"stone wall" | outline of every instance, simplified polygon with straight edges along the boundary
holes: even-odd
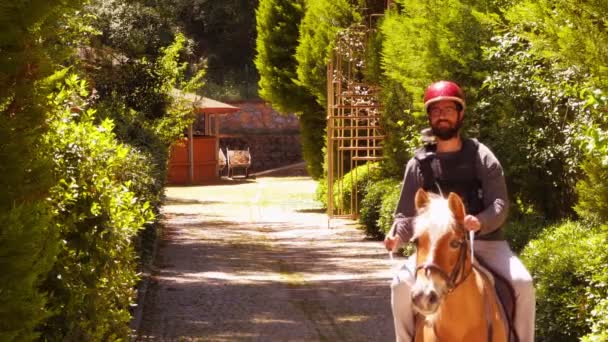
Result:
[[[294,114],[284,115],[280,114],[267,104],[262,101],[250,101],[248,102],[234,102],[229,104],[239,107],[240,111],[230,114],[221,117],[220,126],[221,135],[220,142],[220,147],[225,153],[227,147],[231,149],[245,149],[249,148],[252,159],[252,165],[250,169],[250,173],[258,172],[297,163],[303,161],[301,149],[298,118]]]
[[[232,102],[229,104],[241,108],[238,112],[222,116],[220,122],[221,130],[222,134],[234,135],[239,134],[299,134],[299,122],[297,117],[293,114],[283,115],[276,111],[269,105],[262,101],[249,101],[247,102]]]

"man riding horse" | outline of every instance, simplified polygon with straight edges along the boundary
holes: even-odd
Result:
[[[386,248],[392,251],[411,239],[413,232],[413,224],[416,213],[415,202],[416,192],[421,188],[427,191],[447,196],[452,191],[463,199],[467,214],[463,225],[466,230],[475,232],[475,256],[499,276],[507,280],[514,290],[515,306],[513,326],[520,342],[534,342],[535,298],[532,277],[518,258],[514,255],[505,239],[501,228],[507,216],[509,206],[506,185],[502,166],[487,146],[473,139],[461,138],[460,133],[466,105],[464,93],[456,83],[448,81],[440,81],[430,85],[425,91],[424,103],[434,140],[425,144],[407,164],[393,225],[384,242]],[[395,276],[391,285],[391,301],[397,341],[412,341],[414,336],[414,312],[412,307],[411,290],[415,280],[416,261],[414,255],[408,259]]]

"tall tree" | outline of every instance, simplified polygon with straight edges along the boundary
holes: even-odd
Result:
[[[506,15],[510,22],[510,26],[522,36],[532,43],[531,49],[534,54],[553,61],[563,67],[568,67],[576,65],[585,69],[604,87],[608,87],[608,35],[606,14],[608,10],[608,2],[603,0],[584,0],[575,2],[566,0],[542,0],[534,1],[527,0],[519,2],[507,11]]]
[[[323,141],[323,127],[325,123],[320,117],[324,111],[307,88],[297,83],[297,76],[296,72],[297,62],[294,56],[298,44],[299,26],[304,14],[304,1],[272,0],[261,0],[258,9],[256,10],[257,34],[256,44],[257,52],[255,63],[260,75],[259,88],[259,93],[262,98],[269,102],[278,110],[286,113],[293,112],[299,116],[302,137],[303,157],[307,163],[309,174],[315,178],[321,177],[322,169],[322,155],[319,151],[319,142]]]
[[[308,0],[306,4],[306,12],[300,27],[300,40],[296,52],[298,83],[307,88],[316,98],[319,104],[326,108],[327,88],[327,65],[335,47],[335,39],[338,32],[354,23],[359,23],[363,18],[348,0],[331,1],[319,0]]]
[[[260,75],[259,88],[259,95],[278,109],[284,112],[302,112],[314,98],[306,88],[296,83],[297,79],[296,69],[297,63],[294,55],[298,44],[300,23],[304,15],[304,1],[274,0],[261,0],[256,11],[256,23],[257,34],[256,43],[257,55],[255,61],[256,66]]]
[[[48,128],[46,124],[46,96],[48,92],[44,80],[68,53],[70,44],[64,44],[71,34],[70,17],[80,5],[79,0],[53,1],[42,0],[28,1],[5,1],[0,7],[0,175],[0,223],[0,315],[0,341],[20,341],[36,339],[35,327],[47,314],[44,309],[44,296],[38,289],[39,282],[49,270],[58,247],[56,232],[49,224],[49,208],[45,201],[52,183],[49,156],[43,149],[41,139]]]
[[[381,27],[385,39],[383,49],[383,65],[386,76],[399,82],[410,95],[414,103],[414,108],[419,112],[422,107],[422,95],[427,85],[439,79],[450,79],[457,82],[466,89],[468,106],[474,104],[477,90],[487,72],[487,67],[483,63],[481,47],[491,39],[492,27],[486,24],[481,13],[488,13],[490,18],[497,9],[491,7],[491,1],[480,0],[476,1],[467,1],[461,0],[445,2],[438,2],[433,0],[419,1],[396,0],[401,11],[394,10],[389,12]]]
[[[186,34],[194,41],[194,55],[198,57],[206,57],[208,64],[207,85],[214,85],[205,90],[220,98],[225,97],[229,87],[237,88],[239,93],[234,96],[242,98],[254,98],[258,96],[255,87],[258,80],[258,75],[254,64],[256,27],[255,17],[255,10],[258,5],[258,0],[226,0],[222,1],[208,0],[170,0],[175,16]],[[218,91],[211,88],[219,87]]]

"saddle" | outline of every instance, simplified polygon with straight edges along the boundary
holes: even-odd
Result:
[[[516,305],[515,296],[515,292],[509,281],[494,271],[480,258],[476,257],[477,267],[480,271],[484,272],[493,283],[498,299],[500,309],[506,325],[506,330],[508,333],[508,342],[518,342],[520,341],[514,328],[513,323],[515,319],[515,311]]]

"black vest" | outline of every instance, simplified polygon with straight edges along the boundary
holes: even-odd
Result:
[[[423,188],[428,191],[446,196],[451,192],[457,193],[462,198],[468,214],[476,215],[483,210],[483,195],[480,181],[476,171],[476,161],[478,158],[478,151],[479,143],[474,139],[463,139],[462,147],[460,151],[452,153],[440,159],[436,156],[436,145],[428,145],[417,150],[415,154],[415,158],[418,162],[423,178]]]

